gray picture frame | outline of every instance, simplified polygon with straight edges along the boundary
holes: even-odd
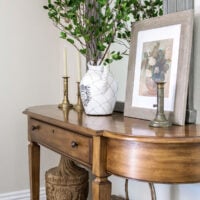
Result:
[[[153,120],[156,113],[156,109],[154,109],[152,104],[152,109],[146,108],[137,107],[132,106],[132,102],[134,83],[134,78],[136,66],[135,67],[136,62],[135,62],[137,54],[136,50],[137,48],[137,42],[138,32],[142,31],[160,28],[180,24],[181,26],[180,39],[178,57],[177,76],[176,81],[174,107],[174,112],[166,112],[167,118],[175,124],[180,125],[185,125],[185,118],[187,98],[188,82],[189,78],[190,62],[192,44],[193,26],[193,10],[187,10],[183,11],[169,14],[163,16],[149,19],[133,24],[132,33],[131,43],[129,57],[128,72],[126,93],[124,113],[125,116],[138,118],[141,119]]]

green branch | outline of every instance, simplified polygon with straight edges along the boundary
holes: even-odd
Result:
[[[48,5],[43,7],[48,10],[49,17],[61,31],[61,37],[71,44],[80,52],[84,55],[89,57],[89,60],[93,61],[93,63],[110,63],[123,57],[128,52],[131,33],[131,23],[137,21],[156,16],[162,15],[162,0],[146,0],[142,2],[137,0],[52,0],[48,0]],[[117,43],[125,47],[125,49],[117,52],[113,51],[109,59],[106,58],[107,53],[113,43]]]

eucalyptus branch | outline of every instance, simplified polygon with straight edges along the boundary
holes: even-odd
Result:
[[[101,65],[104,59],[107,54],[109,49],[110,49],[111,43],[107,46],[107,47],[105,51],[99,64]]]
[[[128,55],[127,51],[128,53],[128,49],[126,49],[126,50],[121,53],[121,54],[126,55]]]
[[[99,59],[101,65],[103,61],[111,63],[114,60],[118,60],[128,53],[130,39],[131,23],[139,20],[157,15],[162,14],[162,0],[146,0],[144,1],[130,0],[71,0],[51,0],[44,8],[48,10],[49,17],[61,31],[61,37],[72,44],[77,50],[83,54],[86,54],[87,59],[94,61],[93,63],[97,63]],[[106,60],[105,57],[113,42],[125,47],[125,50],[120,50],[117,52],[112,53],[112,58]]]
[[[79,6],[79,11],[77,13],[77,17],[79,21],[79,22],[83,28],[84,26],[84,20],[83,22],[84,11],[81,4]]]
[[[66,32],[66,34],[73,38],[77,39],[77,40],[81,46],[82,48],[86,48],[86,46],[78,37],[78,39],[74,37],[68,32]],[[54,22],[54,24],[60,31],[64,31],[63,28],[64,26],[63,25],[59,23],[60,26],[57,25],[59,24],[55,24]],[[74,44],[72,44],[79,52],[79,49],[78,44],[77,46],[74,42]]]
[[[128,49],[129,49],[129,45],[126,44],[123,40],[115,39],[116,43],[117,43],[123,46]]]
[[[82,41],[81,41],[79,37],[74,36],[71,32],[67,31],[66,32],[65,26],[61,23],[58,24],[63,28],[59,29],[64,32],[71,37],[77,40],[84,49],[85,45]],[[58,28],[59,28],[59,27],[58,26]]]
[[[65,11],[66,11],[66,7],[61,4],[60,7]]]

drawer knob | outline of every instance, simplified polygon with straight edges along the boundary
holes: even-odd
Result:
[[[32,131],[39,130],[40,126],[39,128],[39,125],[32,125]]]
[[[78,147],[78,143],[74,141],[71,142],[71,147],[74,148]]]

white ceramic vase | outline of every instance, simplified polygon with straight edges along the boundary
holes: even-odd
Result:
[[[108,66],[98,65],[100,66],[95,66],[88,64],[88,70],[84,76],[83,77],[80,83],[80,88],[81,98],[84,108],[86,114],[91,115],[107,115],[112,114],[116,102],[117,88],[117,83],[110,72]]]

